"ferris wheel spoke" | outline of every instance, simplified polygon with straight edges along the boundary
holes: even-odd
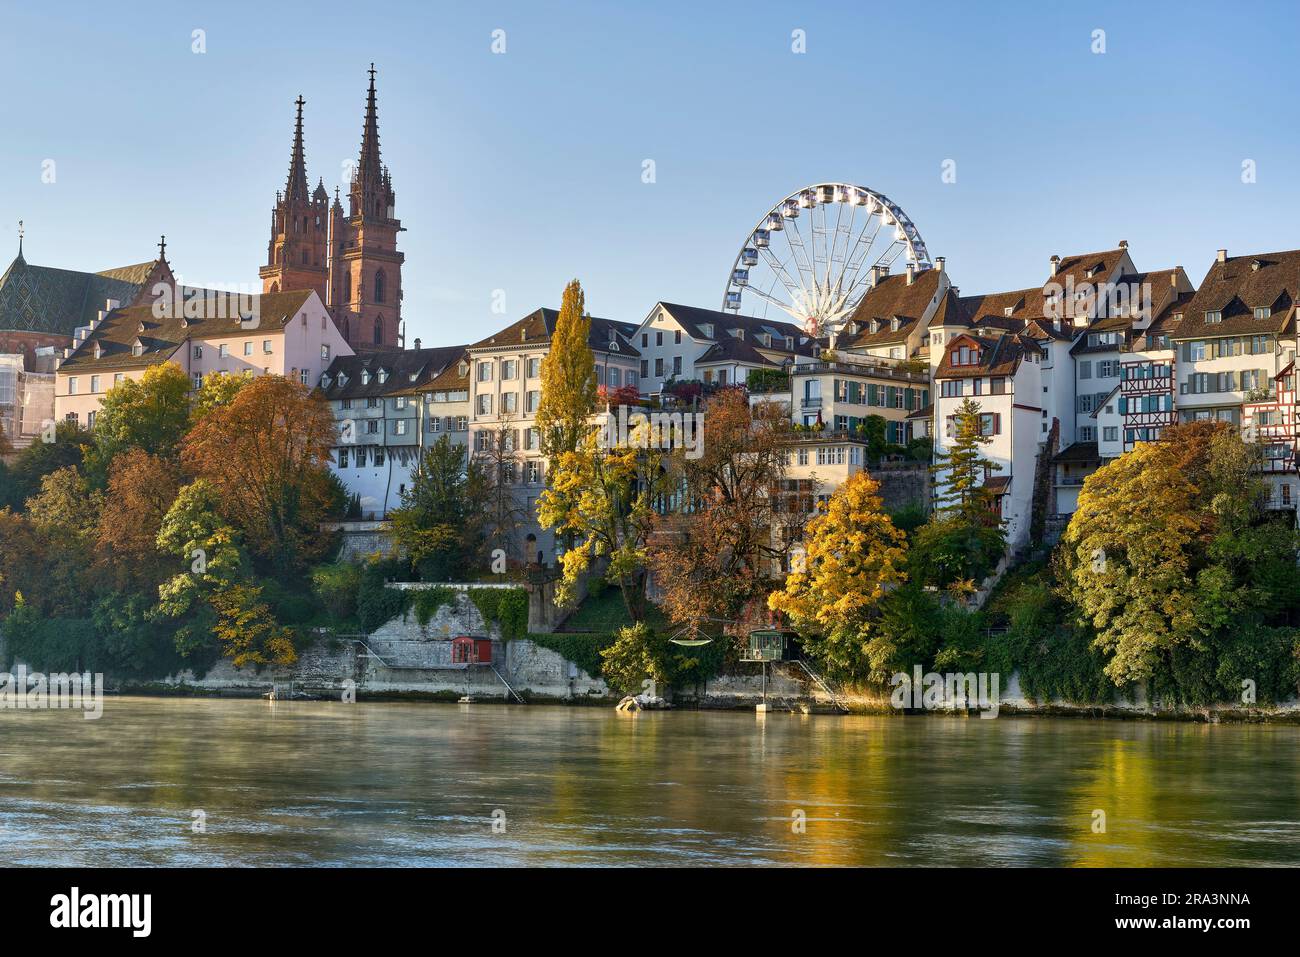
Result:
[[[759,249],[760,256],[765,260],[776,277],[792,296],[801,293],[803,288],[801,283],[787,272],[784,265],[769,248],[764,247]]]

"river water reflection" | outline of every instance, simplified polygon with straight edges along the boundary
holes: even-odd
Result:
[[[1300,863],[1300,728],[1037,718],[850,717],[681,712],[618,716],[610,709],[140,698],[108,698],[102,719],[88,722],[75,712],[0,712],[0,834],[9,864],[90,865],[622,865],[763,864],[794,865],[1294,865]],[[1105,812],[1105,833],[1094,833],[1095,810]],[[207,832],[191,830],[199,811]]]

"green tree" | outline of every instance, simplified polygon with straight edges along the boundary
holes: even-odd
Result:
[[[412,480],[402,496],[401,506],[390,514],[394,541],[426,581],[461,579],[482,565],[484,499],[488,483],[477,462],[467,461],[467,450],[444,434],[423,452]]]
[[[932,471],[938,474],[938,490],[936,494],[936,510],[945,515],[954,516],[969,524],[988,523],[993,512],[993,495],[986,486],[988,475],[1001,467],[984,456],[982,449],[992,441],[984,432],[980,405],[967,397],[953,415],[953,436],[946,452],[937,454]]]
[[[135,448],[171,461],[177,458],[181,442],[190,425],[190,379],[175,363],[166,362],[148,368],[139,380],[127,378],[110,388],[103,398],[93,434],[93,445],[88,454],[87,475],[100,488],[106,483],[112,458],[120,452]]]

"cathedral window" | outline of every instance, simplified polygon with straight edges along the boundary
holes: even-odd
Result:
[[[375,275],[374,282],[374,291],[375,301],[379,303],[385,302],[385,274],[383,270],[379,270]]]
[[[374,325],[374,333],[373,340],[375,345],[381,345],[383,341],[382,338],[382,320],[376,318]]]

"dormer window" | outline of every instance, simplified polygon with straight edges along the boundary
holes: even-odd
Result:
[[[1014,309],[1014,307],[1009,306],[1004,308],[1003,313],[1004,317],[1011,317]]]
[[[330,385],[330,376],[326,373],[322,373],[320,380],[320,387],[323,389],[328,389]]]
[[[341,372],[338,378],[338,384],[340,388],[345,387],[348,381],[348,378],[346,374]]]
[[[378,373],[378,380],[381,385],[385,383],[388,377],[387,370],[381,369]]]
[[[1268,319],[1271,315],[1271,307],[1256,307],[1253,311],[1255,319]]]
[[[143,343],[137,338],[132,345],[132,355],[136,357],[142,356],[144,351]]]
[[[891,321],[891,331],[898,331],[901,326],[901,321],[898,317],[894,317]]]
[[[706,323],[700,326],[702,334],[707,338],[712,338],[714,334],[714,328],[712,324]]]
[[[97,341],[94,347],[94,359],[100,359],[103,354],[103,350],[100,343]]]
[[[951,364],[955,366],[966,366],[977,365],[979,362],[980,352],[978,347],[963,345],[952,350],[951,355]]]
[[[1222,322],[1222,314],[1221,310],[1213,310],[1211,311],[1206,311],[1204,315],[1205,323],[1208,324],[1216,324]]]
[[[870,323],[870,333],[874,335],[874,334],[878,333],[880,325],[879,320],[873,318]]]
[[[465,361],[461,361],[458,365],[458,375],[461,377],[465,377],[468,373],[468,365]]]
[[[365,386],[369,384],[370,380],[370,374],[368,370],[363,370],[362,375],[362,385]]]

